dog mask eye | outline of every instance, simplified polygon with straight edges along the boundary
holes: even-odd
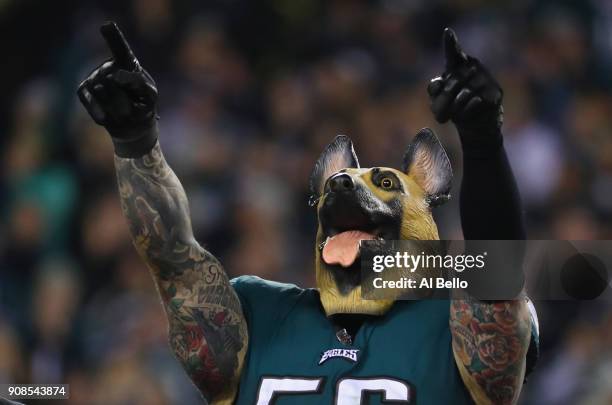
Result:
[[[388,190],[393,188],[393,183],[392,179],[386,177],[382,179],[380,184],[383,189],[387,189]]]

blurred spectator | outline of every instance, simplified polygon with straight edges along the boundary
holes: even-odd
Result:
[[[29,348],[31,373],[30,377],[33,382],[40,383],[46,382],[53,383],[61,383],[66,373],[68,359],[75,355],[75,348],[71,339],[74,328],[74,318],[80,305],[80,284],[68,264],[58,260],[50,263],[45,263],[38,276],[34,286],[32,309],[32,337],[33,341]]]
[[[0,381],[9,381],[18,383],[26,381],[26,368],[22,361],[24,354],[17,335],[9,323],[0,318]]]

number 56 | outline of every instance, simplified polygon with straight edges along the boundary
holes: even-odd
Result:
[[[371,378],[344,378],[338,381],[335,396],[335,405],[360,405],[366,393],[381,393],[384,401],[390,401],[410,403],[411,396],[411,386],[404,381],[380,377]],[[263,377],[260,382],[256,405],[270,405],[279,395],[304,395],[321,393],[323,378],[310,378],[272,377]]]

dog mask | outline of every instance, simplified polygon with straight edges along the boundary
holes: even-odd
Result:
[[[351,140],[347,136],[339,135],[322,153],[315,165],[310,178],[310,188],[316,204],[318,219],[318,228],[316,242],[316,280],[323,306],[328,316],[340,313],[353,313],[373,315],[383,315],[392,305],[395,300],[365,300],[361,299],[359,248],[359,240],[375,239],[396,240],[439,240],[437,227],[432,217],[431,208],[448,200],[452,176],[452,170],[446,152],[433,132],[428,128],[420,130],[407,149],[403,159],[402,170],[381,167],[361,168]]]

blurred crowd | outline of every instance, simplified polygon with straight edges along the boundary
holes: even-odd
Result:
[[[194,230],[198,240],[219,257],[230,275],[250,274],[312,287],[315,217],[308,203],[307,179],[318,154],[339,132],[353,137],[361,164],[398,167],[404,149],[420,127],[432,126],[448,150],[456,175],[454,194],[458,194],[461,175],[461,153],[454,127],[435,123],[429,109],[426,84],[443,69],[441,38],[443,26],[452,25],[465,49],[489,67],[505,89],[505,144],[522,194],[530,239],[612,239],[612,3],[606,0],[562,1],[407,0],[175,1],[165,0],[51,2],[60,18],[38,19],[56,27],[31,27],[51,34],[39,57],[43,69],[13,84],[14,94],[2,103],[0,201],[0,382],[70,383],[71,399],[61,404],[102,403],[133,404],[202,403],[166,346],[166,321],[147,270],[133,250],[115,189],[112,145],[104,130],[92,123],[74,94],[79,81],[109,56],[97,27],[108,18],[117,20],[142,63],[160,87],[161,147],[189,195]],[[542,359],[526,387],[522,404],[612,404],[612,313],[610,303],[538,302],[542,337]],[[456,200],[435,211],[442,239],[462,239]],[[23,2],[0,1],[0,17],[7,22]]]

